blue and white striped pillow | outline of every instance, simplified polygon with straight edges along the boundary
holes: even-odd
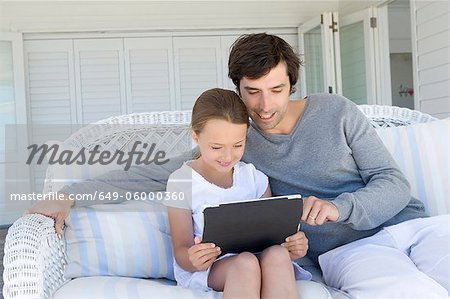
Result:
[[[408,180],[411,185],[411,192],[413,196],[424,202],[426,208],[430,215],[450,214],[450,118],[424,123],[392,128],[377,129],[378,134],[389,151]]]
[[[173,257],[166,209],[163,205],[153,202],[134,201],[117,204],[105,204],[86,207],[79,207],[73,208],[65,223],[66,227],[64,232],[67,258],[68,263],[65,270],[65,276],[69,279],[78,277],[95,276],[118,276],[144,278],[165,278],[174,279],[173,268]]]

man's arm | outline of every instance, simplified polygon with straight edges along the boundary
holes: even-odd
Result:
[[[348,224],[356,230],[366,230],[374,228],[382,224],[393,217],[406,207],[411,199],[409,183],[399,169],[388,151],[367,119],[359,110],[356,106],[351,105],[347,111],[344,122],[344,128],[347,142],[352,151],[352,155],[358,167],[361,176],[366,186],[355,191],[341,194],[335,198],[332,202],[339,210],[339,217],[337,220]]]
[[[101,201],[98,199],[77,201],[75,205],[80,206],[111,202],[115,203],[126,200],[126,192],[141,192],[164,191],[166,186],[167,180],[170,174],[181,166],[186,161],[192,158],[195,150],[183,153],[179,156],[171,158],[168,162],[162,165],[151,164],[145,167],[139,166],[131,167],[128,171],[120,170],[111,171],[94,179],[93,179],[63,187],[59,192],[66,195],[62,200],[42,201],[34,205],[23,214],[27,214],[38,213],[55,219],[55,229],[58,234],[62,234],[62,226],[70,211],[75,202],[72,196],[79,194],[91,194],[102,192],[117,192],[121,197],[114,201]]]
[[[60,192],[74,196],[75,195],[107,193],[110,194],[116,192],[118,196],[114,203],[125,201],[127,198],[134,198],[134,194],[143,192],[148,193],[148,192],[165,191],[169,175],[180,167],[186,161],[192,159],[196,150],[192,150],[172,158],[167,162],[161,165],[152,164],[145,166],[133,166],[128,171],[120,170],[116,170],[108,172],[93,179],[63,187]],[[76,206],[85,206],[99,203],[98,197],[93,200],[76,200]],[[110,202],[106,199],[105,203]]]

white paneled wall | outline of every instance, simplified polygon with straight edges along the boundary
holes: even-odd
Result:
[[[450,1],[419,1],[413,0],[411,3],[411,10],[413,41],[413,57],[415,89],[415,108],[440,118],[450,117],[450,7]]]

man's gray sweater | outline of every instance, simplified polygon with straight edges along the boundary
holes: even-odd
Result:
[[[340,216],[337,222],[328,222],[319,226],[300,225],[309,240],[308,256],[315,261],[320,254],[336,247],[373,234],[385,226],[396,224],[411,219],[425,216],[423,204],[410,196],[409,185],[367,119],[352,102],[340,96],[325,94],[318,94],[307,97],[305,111],[291,133],[287,135],[265,134],[252,124],[248,131],[246,149],[242,161],[254,164],[256,168],[268,175],[273,195],[295,194],[300,193],[303,197],[312,196],[331,201],[338,208]],[[137,192],[163,191],[169,175],[185,161],[192,158],[192,153],[187,153],[160,166],[133,167],[128,171],[114,171],[92,180],[64,187],[61,191],[68,194],[92,193],[96,191]]]
[[[252,124],[247,135],[247,144],[243,161],[252,163],[269,177],[273,195],[300,193],[303,197],[312,196],[329,200],[338,208],[340,216],[337,222],[328,222],[320,226],[300,225],[310,241],[308,255],[315,260],[318,255],[338,246],[373,234],[385,226],[424,216],[424,205],[419,201],[411,197],[408,183],[368,120],[351,101],[339,96],[326,94],[320,94],[307,97],[305,111],[291,133],[287,135],[264,134]]]

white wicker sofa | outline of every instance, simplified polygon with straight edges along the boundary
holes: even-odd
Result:
[[[3,295],[7,298],[113,298],[141,298],[219,298],[221,293],[211,292],[207,293],[197,292],[176,287],[174,282],[167,279],[142,279],[104,275],[83,277],[69,280],[63,276],[67,265],[66,242],[65,238],[59,239],[55,233],[53,219],[38,214],[21,217],[11,227],[6,238],[3,275],[4,281]],[[134,141],[139,140],[144,141],[155,140],[168,152],[176,154],[191,148],[189,131],[190,111],[133,114],[114,117],[84,128],[67,139],[64,144],[71,147],[81,147],[92,148],[96,143],[110,150],[127,148]],[[359,107],[372,122],[373,126],[380,129],[380,136],[385,143],[394,142],[397,137],[383,136],[389,129],[381,129],[387,127],[408,126],[412,124],[424,124],[437,120],[429,115],[403,108],[365,105]],[[321,283],[320,270],[308,269],[314,271],[314,282],[299,282],[303,299],[314,298],[348,298],[346,294],[327,287]],[[58,191],[65,184],[54,180],[55,170],[49,167],[44,192]],[[427,207],[432,214],[450,213],[449,202],[433,204],[427,203]],[[403,159],[403,164],[409,163]]]

